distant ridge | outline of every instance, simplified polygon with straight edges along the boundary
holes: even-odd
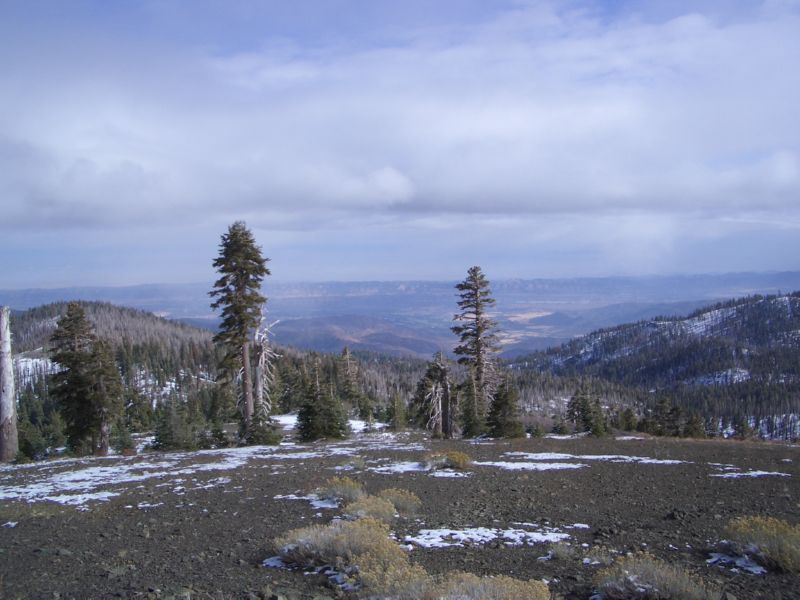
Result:
[[[503,335],[505,356],[515,356],[555,346],[595,329],[648,318],[661,314],[673,316],[687,313],[711,302],[753,294],[772,294],[800,288],[800,271],[767,273],[542,279],[495,279],[490,278]],[[281,321],[273,330],[279,343],[312,350],[339,351],[343,346],[400,355],[428,356],[436,350],[450,351],[454,339],[448,330],[455,308],[455,281],[275,282],[267,280],[264,291],[268,298],[268,319]],[[102,301],[142,310],[214,331],[217,321],[209,306],[208,291],[212,285],[203,282],[187,284],[150,284],[121,287],[96,286],[49,289],[0,290],[0,302],[20,311],[52,302],[70,300]]]

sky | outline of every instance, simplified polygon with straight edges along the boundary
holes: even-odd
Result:
[[[237,219],[248,223],[279,281],[459,279],[476,263],[492,278],[518,278],[800,270],[800,0],[729,1],[535,0],[130,0],[1,0],[0,19],[0,289],[210,281],[221,234]]]

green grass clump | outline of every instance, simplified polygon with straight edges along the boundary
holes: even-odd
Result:
[[[361,498],[366,495],[362,484],[348,477],[332,477],[325,482],[315,490],[315,494],[324,499],[338,500],[342,500],[346,502],[352,502]]]
[[[770,517],[748,516],[735,519],[727,526],[725,534],[734,551],[741,554],[746,554],[766,567],[790,573],[800,573],[800,525],[791,525],[785,521]]]
[[[646,553],[642,553],[625,557],[599,572],[595,578],[595,585],[605,600],[718,600],[721,594],[706,587],[703,581],[690,574],[684,569],[673,566]]]

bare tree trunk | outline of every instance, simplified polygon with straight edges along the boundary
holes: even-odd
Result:
[[[95,452],[95,456],[107,456],[109,452],[110,442],[110,423],[108,417],[105,413],[102,416],[99,428],[99,435]]]
[[[11,349],[10,314],[10,307],[0,307],[0,462],[10,462],[16,459],[18,451],[17,417],[13,365]]]
[[[246,439],[251,431],[252,421],[254,409],[254,401],[252,380],[251,373],[249,342],[245,342],[242,348],[242,395],[243,401],[242,412],[244,423],[244,435]]]

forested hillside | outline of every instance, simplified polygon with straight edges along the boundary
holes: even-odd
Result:
[[[124,421],[118,428],[134,432],[151,430],[158,425],[159,413],[171,411],[172,427],[185,429],[180,435],[199,436],[215,423],[219,426],[236,417],[236,397],[230,386],[215,383],[218,358],[211,332],[161,318],[147,312],[96,302],[80,302],[98,338],[108,342],[122,380],[125,408]],[[296,411],[305,403],[311,379],[318,379],[326,389],[332,389],[350,413],[382,420],[393,397],[409,398],[424,368],[424,360],[392,358],[366,353],[340,355],[308,352],[278,347],[274,367],[274,381],[269,392],[274,413]],[[29,455],[40,455],[46,447],[62,445],[62,424],[58,408],[50,395],[50,377],[59,367],[51,361],[51,337],[68,306],[66,302],[51,304],[16,313],[12,317],[16,373],[23,447]],[[204,440],[184,440],[179,445],[203,445]],[[349,364],[346,375],[345,362]]]
[[[800,411],[800,292],[777,296],[752,296],[718,304],[696,311],[684,318],[659,318],[597,331],[545,352],[536,353],[514,362],[523,371],[546,372],[559,376],[589,376],[640,390],[651,407],[664,401],[728,422],[744,418],[771,435],[796,436],[797,415]]]

